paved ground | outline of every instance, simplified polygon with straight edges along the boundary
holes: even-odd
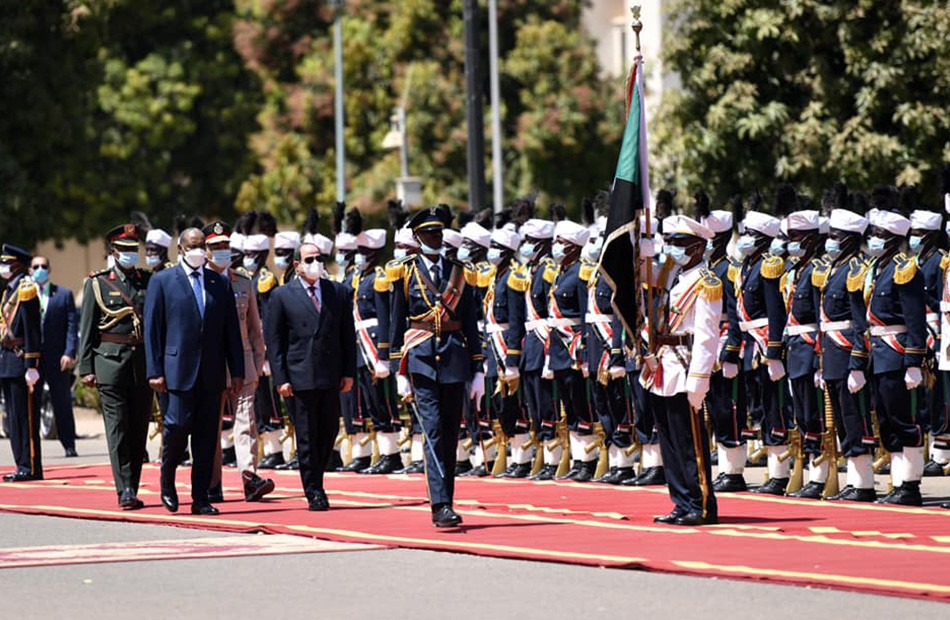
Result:
[[[293,555],[106,563],[33,568],[0,569],[0,595],[4,617],[29,618],[71,617],[77,620],[137,617],[199,618],[256,615],[269,612],[282,618],[368,618],[372,617],[457,618],[583,618],[600,614],[678,618],[728,614],[731,619],[766,617],[770,620],[833,617],[839,618],[948,617],[946,605],[877,596],[620,570],[611,570],[411,550],[370,550]],[[0,514],[0,548],[117,542],[187,540],[234,535],[168,527]],[[79,441],[80,462],[103,462],[108,458],[98,417],[82,415],[78,422],[80,433],[91,436]],[[48,464],[66,464],[59,442],[44,442],[44,453]],[[950,479],[924,481],[929,493],[950,496]],[[0,467],[13,462],[7,440],[0,442]]]

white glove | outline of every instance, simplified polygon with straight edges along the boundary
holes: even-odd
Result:
[[[626,374],[626,368],[622,366],[612,366],[608,368],[609,375],[611,380],[615,380],[625,376]]]
[[[847,385],[850,393],[854,394],[860,391],[866,385],[866,378],[863,371],[859,370],[851,370],[847,381]]]
[[[519,379],[520,375],[520,370],[516,367],[505,367],[504,373],[504,377],[506,381],[510,381],[514,380]]]
[[[485,376],[484,372],[477,372],[473,377],[470,390],[470,400],[476,401],[475,402],[476,411],[480,411],[481,401],[485,394]]]
[[[653,240],[645,238],[639,241],[639,249],[641,258],[650,258],[655,256],[655,248]]]
[[[269,361],[265,360],[262,367],[262,371],[265,376],[271,376],[271,370],[270,366]]]
[[[549,358],[545,358],[545,363],[541,375],[542,379],[549,380],[554,380],[554,374],[552,370],[550,370],[549,363]]]
[[[725,379],[731,379],[735,378],[738,374],[739,369],[737,364],[729,362],[722,362],[722,374]]]
[[[825,384],[821,370],[817,370],[814,375],[814,384],[816,388],[821,389],[825,389]]]
[[[386,361],[380,360],[374,363],[374,367],[373,371],[377,379],[384,379],[390,376],[391,373],[389,365]]]
[[[784,366],[781,360],[768,359],[768,372],[770,380],[774,382],[783,378],[786,373]]]
[[[694,410],[701,411],[706,394],[704,391],[691,391],[687,393],[688,399],[690,405]]]
[[[922,382],[922,375],[920,367],[909,367],[906,371],[904,379],[905,380],[905,384],[908,390],[912,390],[918,387]]]
[[[40,374],[36,368],[29,368],[25,374],[25,379],[29,387],[33,388],[40,378]],[[919,375],[919,368],[918,373]]]
[[[589,377],[589,367],[588,363],[582,363],[581,366],[582,377],[587,378]]]
[[[410,382],[407,376],[402,374],[396,375],[397,387],[397,392],[400,397],[405,398],[412,394],[412,387]]]

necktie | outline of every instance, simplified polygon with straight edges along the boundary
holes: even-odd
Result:
[[[204,308],[204,301],[201,281],[199,272],[195,271],[191,273],[192,279],[192,285],[200,316],[203,318]]]
[[[440,278],[440,270],[438,264],[434,264],[431,268],[431,279],[433,284],[436,288],[440,288],[441,283]]]
[[[321,307],[320,302],[316,294],[316,289],[315,285],[310,285],[308,288],[310,296],[318,313],[321,311]]]

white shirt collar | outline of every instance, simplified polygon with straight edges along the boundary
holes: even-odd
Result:
[[[182,260],[181,265],[185,272],[186,276],[191,277],[193,273],[198,273],[199,277],[203,277],[203,272],[204,268],[195,269]]]
[[[428,273],[431,275],[432,267],[436,265],[440,268],[440,275],[444,275],[441,272],[443,268],[442,265],[442,258],[441,256],[435,261],[430,260],[426,255],[420,252],[419,255],[423,261],[425,267]]]

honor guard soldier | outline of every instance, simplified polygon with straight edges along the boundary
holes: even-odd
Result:
[[[918,389],[923,381],[922,367],[927,352],[924,279],[914,260],[900,251],[910,227],[910,219],[891,210],[898,207],[897,190],[892,187],[876,188],[871,197],[872,210],[869,215],[868,248],[873,260],[864,279],[871,352],[869,387],[878,418],[882,444],[891,455],[891,472],[894,485],[892,492],[880,499],[877,503],[922,506],[920,486],[924,465],[924,440],[918,409],[922,396]]]
[[[477,330],[474,293],[464,278],[464,265],[441,257],[442,229],[450,222],[451,214],[444,207],[430,207],[415,214],[409,224],[419,244],[420,254],[403,264],[403,272],[389,274],[393,289],[391,358],[398,369],[397,379],[399,394],[414,401],[409,405],[419,422],[424,438],[424,461],[433,525],[437,527],[457,527],[463,519],[453,511],[456,446],[463,404],[465,397],[480,402],[485,390],[481,344]],[[470,381],[469,394],[464,394]]]
[[[161,229],[151,229],[146,233],[145,255],[146,267],[154,273],[166,268],[174,266],[174,264],[169,261],[168,252],[172,239],[169,233]]]
[[[525,263],[527,286],[525,293],[525,336],[522,359],[522,382],[525,406],[531,419],[537,442],[537,449],[541,455],[542,468],[528,478],[535,480],[549,480],[554,478],[561,459],[561,446],[556,441],[556,417],[553,379],[542,376],[545,364],[545,351],[550,333],[548,322],[548,304],[551,288],[558,272],[558,267],[551,256],[551,249],[554,236],[555,224],[550,221],[536,218],[527,220],[521,228],[523,239],[519,252]]]
[[[135,226],[128,224],[112,230],[105,236],[111,245],[116,264],[113,268],[91,273],[85,281],[80,326],[81,341],[78,373],[86,387],[98,387],[114,479],[120,506],[128,510],[141,508],[145,505],[137,498],[146,446],[149,421],[151,417],[152,393],[146,374],[146,354],[143,338],[145,297],[151,273],[137,268],[139,239]]]
[[[589,237],[589,231],[579,224],[564,219],[556,224],[552,254],[560,269],[552,286],[548,311],[549,334],[544,375],[555,380],[560,404],[566,414],[569,433],[570,456],[573,462],[570,470],[558,479],[588,481],[593,478],[599,454],[596,450],[586,451],[593,443],[593,415],[587,397],[586,385],[585,318],[587,311],[587,285],[581,278],[581,251]]]
[[[702,406],[709,388],[711,372],[717,356],[722,308],[722,283],[713,272],[704,267],[703,258],[706,242],[714,236],[708,228],[686,216],[671,216],[663,222],[664,235],[668,236],[669,258],[682,268],[673,281],[666,307],[660,309],[666,320],[658,321],[654,332],[656,353],[645,358],[641,381],[652,393],[670,494],[674,507],[670,513],[654,520],[660,523],[691,526],[718,523],[717,505],[711,482],[711,464],[709,458],[709,438],[702,416]]]
[[[457,256],[462,242],[462,237],[460,231],[446,228],[443,232],[443,256],[452,260],[457,260]]]
[[[779,286],[781,277],[785,271],[783,258],[769,255],[767,250],[780,229],[780,222],[776,217],[754,210],[761,203],[757,193],[749,205],[754,208],[748,212],[743,220],[744,230],[737,243],[737,248],[743,259],[736,281],[738,327],[743,335],[744,348],[743,371],[749,415],[753,422],[760,424],[762,441],[767,448],[769,480],[755,491],[783,496],[789,479],[789,462],[779,460],[788,439],[788,427],[786,423],[785,395],[786,383],[782,381],[786,374],[783,359],[783,335],[786,319],[784,300]],[[716,490],[743,490],[744,481],[734,477],[720,480]],[[726,449],[727,460],[734,471],[741,468],[735,449]]]
[[[505,450],[505,438],[510,440],[511,460],[508,469],[499,475],[506,478],[526,478],[531,472],[531,454],[521,447],[529,440],[530,422],[521,404],[520,369],[525,328],[525,294],[528,282],[526,275],[514,257],[521,243],[520,234],[506,228],[493,230],[487,258],[492,267],[492,273],[484,301],[484,311],[487,338],[486,367],[486,390],[489,394],[491,417],[499,422],[501,435],[495,439],[500,456]]]
[[[244,355],[244,381],[240,393],[227,392],[224,410],[230,414],[232,442],[236,463],[242,479],[245,501],[257,501],[275,489],[274,481],[257,476],[258,442],[254,404],[257,383],[262,372],[265,356],[262,327],[250,275],[243,268],[231,269],[230,226],[219,221],[206,225],[203,230],[209,255],[208,267],[230,280],[236,303]],[[224,436],[217,446],[209,492],[209,502],[220,502],[224,500],[221,482]]]
[[[821,440],[824,423],[823,411],[819,407],[814,378],[819,370],[818,341],[821,292],[813,283],[813,271],[822,265],[818,252],[820,213],[814,210],[803,210],[790,213],[786,218],[788,255],[794,259],[786,280],[785,294],[788,312],[785,332],[788,370],[794,419],[804,458],[809,464],[809,482],[788,495],[798,498],[821,499],[828,473],[828,464],[816,465],[815,460],[821,455]]]
[[[2,477],[6,482],[21,482],[43,479],[39,423],[39,411],[33,407],[32,391],[40,377],[39,370],[42,341],[38,288],[26,273],[32,258],[28,252],[16,246],[4,244],[0,253],[0,276],[5,282],[0,299],[0,385],[8,419],[12,450],[17,470]]]
[[[357,376],[359,407],[363,414],[371,417],[380,459],[372,466],[361,471],[366,474],[391,474],[403,468],[398,441],[400,424],[396,395],[389,364],[390,306],[390,287],[384,268],[379,265],[380,254],[386,243],[387,231],[383,229],[372,229],[360,233],[357,237],[358,254],[354,257],[356,267],[351,283],[353,290],[353,315],[357,341]]]
[[[469,399],[465,399],[457,452],[457,473],[461,476],[485,477],[491,473],[497,452],[496,445],[492,443],[491,412],[489,407],[477,407]],[[462,243],[456,258],[465,265],[465,274],[469,286],[474,288],[474,296],[477,303],[477,323],[483,354],[488,353],[488,345],[485,320],[485,296],[492,278],[493,268],[486,258],[491,244],[491,231],[474,222],[469,222],[461,229]],[[469,444],[474,445],[474,464],[470,456]]]

